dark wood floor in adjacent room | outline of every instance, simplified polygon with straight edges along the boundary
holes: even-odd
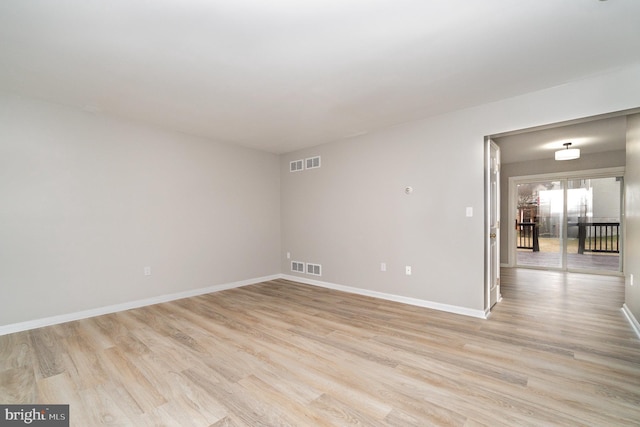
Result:
[[[620,309],[623,302],[623,278],[531,270],[502,270],[503,301],[497,305],[488,321],[279,280],[0,337],[0,403],[70,403],[71,426],[125,425],[226,426],[328,426],[361,425],[421,426],[436,425],[471,426],[538,426],[543,425],[640,426],[640,343]]]

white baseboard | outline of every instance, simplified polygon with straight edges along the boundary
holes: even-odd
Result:
[[[137,308],[230,289],[273,280],[281,278],[306,284],[387,300],[479,318],[486,318],[487,314],[482,310],[476,310],[418,299],[325,282],[307,278],[280,274],[268,276],[202,288],[171,294],[164,295],[72,313],[31,320],[24,322],[5,325],[0,325],[0,336],[58,324]]]
[[[0,336],[47,326],[98,316],[156,304],[220,291],[254,284],[281,278],[283,275],[275,275],[262,277],[202,288],[176,293],[164,295],[118,304],[87,310],[17,323],[6,325],[0,325]]]
[[[476,310],[463,307],[450,305],[424,300],[385,293],[358,288],[342,285],[301,277],[282,274],[281,278],[315,286],[342,291],[350,293],[403,303],[447,312],[485,319],[487,317],[484,310]]]
[[[639,339],[640,337],[640,324],[631,311],[625,303],[622,308],[623,313],[624,313],[635,332]]]

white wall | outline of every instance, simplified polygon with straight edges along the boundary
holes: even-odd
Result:
[[[291,272],[285,254],[288,250],[296,260],[323,264],[321,281],[476,310],[484,310],[484,178],[483,174],[484,136],[638,107],[640,103],[640,65],[630,68],[533,93],[415,122],[345,141],[327,144],[282,156],[281,168],[282,226],[282,270],[288,274],[311,278]],[[289,161],[311,155],[322,155],[322,169],[288,173]],[[404,265],[413,266],[413,276],[404,276]],[[410,197],[404,194],[404,186],[414,186],[414,192]],[[474,217],[465,217],[465,207],[474,208]],[[386,262],[388,271],[380,272],[380,262]]]
[[[161,130],[47,103],[2,94],[0,98],[0,213],[0,326],[65,314],[216,285],[251,279],[279,273],[280,231],[278,156]],[[143,276],[144,266],[151,266],[152,276]]]
[[[279,273],[291,274],[285,252],[290,251],[293,259],[324,264],[322,281],[481,311],[484,307],[484,190],[483,179],[484,136],[638,107],[640,103],[640,65],[609,74],[396,127],[343,142],[332,143],[279,157],[37,101],[0,95],[0,287],[2,292],[0,326]],[[288,161],[317,154],[322,155],[322,168],[290,175]],[[629,270],[638,274],[638,248],[627,248]],[[627,144],[627,168],[638,163],[636,143]],[[640,215],[638,203],[627,205],[627,218],[632,224]],[[637,169],[627,188],[627,196],[638,193]],[[413,265],[413,276],[404,276],[404,265]],[[152,266],[152,276],[142,276],[143,266]],[[403,194],[408,184],[416,189],[411,196]],[[474,208],[474,217],[465,217],[465,207]],[[380,272],[380,262],[387,262],[388,272]],[[631,303],[637,312],[639,304],[635,296]]]
[[[632,313],[636,320],[640,321],[640,114],[627,117],[627,124],[628,128],[627,133],[626,156],[625,183],[626,223],[625,256],[624,260],[626,279],[625,304]],[[634,285],[630,286],[629,275],[634,275]]]

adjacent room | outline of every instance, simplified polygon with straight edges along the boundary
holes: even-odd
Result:
[[[0,424],[48,414],[71,426],[317,426],[441,426],[638,425],[640,421],[640,35],[640,2],[633,0],[343,1],[171,0],[157,1],[3,0],[0,9]]]

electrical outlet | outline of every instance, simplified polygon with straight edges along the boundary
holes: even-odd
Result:
[[[287,252],[286,254],[286,258],[289,259],[291,258],[291,256],[290,252]]]
[[[144,275],[146,276],[150,276],[151,274],[151,267],[147,266],[148,267],[144,267]]]
[[[385,261],[384,263],[383,261],[380,265],[380,271],[385,272],[387,268]]]
[[[411,275],[412,273],[412,267],[410,266],[405,266],[405,274],[407,275]]]

